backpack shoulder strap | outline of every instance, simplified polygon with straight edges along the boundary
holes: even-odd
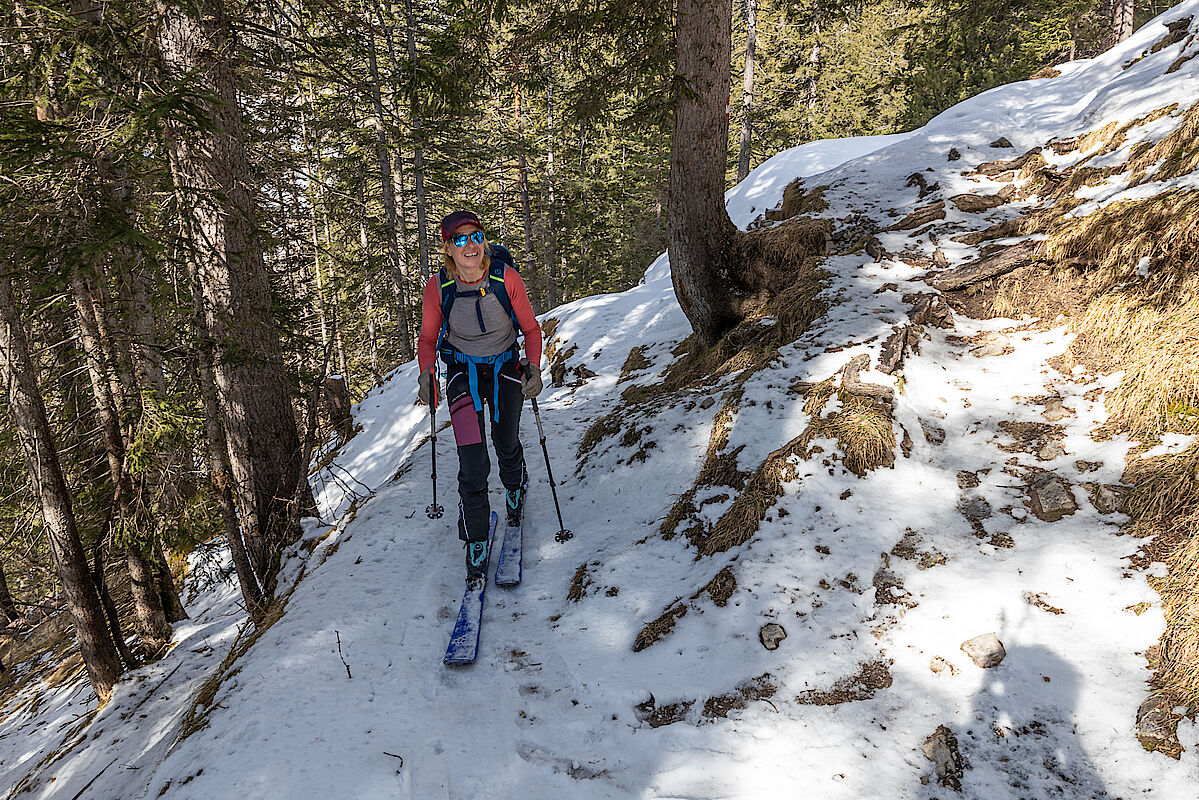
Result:
[[[439,350],[448,328],[449,314],[457,294],[455,278],[449,277],[444,266],[439,269],[437,278],[440,297],[440,303],[443,320],[438,339]]]
[[[519,331],[520,329],[504,279],[504,274],[507,267],[512,266],[511,257],[506,249],[499,245],[491,245],[491,264],[489,274],[489,283],[492,292],[496,295],[505,311],[513,322],[513,326]]]

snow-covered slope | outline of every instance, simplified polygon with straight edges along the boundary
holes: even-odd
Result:
[[[674,298],[664,255],[629,292],[588,298],[553,310],[556,342],[595,377],[544,392],[540,401],[564,515],[576,538],[555,544],[558,526],[531,418],[522,426],[532,480],[526,517],[525,581],[516,590],[489,589],[479,663],[451,671],[440,664],[464,574],[452,519],[425,519],[430,493],[427,409],[415,405],[414,365],[399,368],[354,409],[361,431],[316,479],[327,525],[313,526],[286,568],[300,578],[283,615],[244,655],[213,697],[206,727],[177,742],[181,717],[233,640],[240,617],[228,587],[202,595],[174,653],[122,684],[67,757],[32,773],[31,797],[83,797],[249,798],[580,798],[945,797],[920,746],[940,724],[954,731],[971,766],[962,781],[966,797],[1194,798],[1199,774],[1199,731],[1185,721],[1178,732],[1187,750],[1178,762],[1143,751],[1130,731],[1148,678],[1143,653],[1163,630],[1157,596],[1125,560],[1139,544],[1117,534],[1123,515],[1099,513],[1080,484],[1118,484],[1129,441],[1090,438],[1105,416],[1101,393],[1115,378],[1058,372],[1045,363],[1070,343],[1065,329],[958,317],[951,329],[930,328],[898,379],[873,371],[862,378],[899,389],[894,406],[897,440],[908,434],[911,452],[859,479],[840,464],[833,441],[796,467],[782,497],[747,543],[715,556],[699,556],[683,535],[667,540],[658,531],[675,500],[693,486],[732,375],[722,383],[634,411],[620,404],[624,388],[657,382],[689,328]],[[911,134],[806,144],[773,157],[727,195],[731,215],[742,228],[778,203],[789,181],[824,187],[825,216],[839,222],[868,216],[884,227],[923,204],[962,193],[993,193],[1004,185],[969,173],[977,165],[1180,103],[1173,113],[1128,135],[1160,140],[1199,97],[1199,60],[1171,64],[1199,50],[1199,21],[1190,22],[1190,36],[1150,54],[1171,21],[1199,15],[1199,0],[1181,4],[1099,59],[1062,65],[1059,77],[1004,86],[962,103]],[[828,257],[830,312],[744,385],[725,447],[747,473],[811,423],[790,383],[824,380],[862,353],[876,363],[884,339],[912,313],[904,294],[931,291],[921,279],[938,245],[951,265],[972,259],[978,249],[920,230],[877,233],[890,256],[877,260],[860,252]],[[15,786],[91,706],[79,690],[34,710],[3,709],[0,789]],[[1078,512],[1052,523],[1029,514],[1021,473],[1035,466],[1068,479]],[[980,229],[1037,205],[1035,195],[974,215],[947,204],[941,228]],[[1000,423],[1047,423],[1061,425],[1060,448],[1023,451]],[[996,632],[1008,652],[1000,667],[980,670],[958,648],[966,638]],[[617,408],[629,416],[580,463],[576,452],[589,425]],[[452,508],[456,462],[449,430],[438,439],[439,499]],[[641,627],[677,604],[685,610],[666,636],[638,653],[631,648]],[[700,488],[694,502],[710,523],[732,504],[727,487]],[[736,584],[724,605],[700,589],[727,567]],[[771,652],[757,638],[764,623],[781,624],[788,636]],[[651,363],[621,383],[622,366],[635,345]],[[1044,153],[1061,169],[1086,155]],[[921,199],[914,172],[939,189]]]

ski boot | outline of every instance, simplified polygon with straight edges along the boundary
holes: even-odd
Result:
[[[472,583],[476,581],[485,581],[488,561],[488,543],[484,540],[465,543],[466,555],[467,582]]]

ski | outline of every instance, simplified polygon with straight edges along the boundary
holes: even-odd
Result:
[[[523,519],[522,523],[515,526],[507,525],[501,546],[499,560],[495,574],[494,581],[497,586],[509,588],[520,584],[522,575],[522,535]]]
[[[464,592],[456,622],[443,661],[446,666],[455,666],[473,663],[477,656],[482,616],[484,596],[487,580],[485,575],[483,579],[472,584],[468,582]],[[488,564],[491,557],[491,546],[498,523],[498,515],[493,512],[491,516],[488,538]]]

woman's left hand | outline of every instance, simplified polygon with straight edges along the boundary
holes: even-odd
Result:
[[[539,367],[531,364],[528,359],[522,359],[520,363],[521,368],[520,374],[522,389],[522,394],[525,399],[531,399],[537,397],[543,388],[543,384]]]

